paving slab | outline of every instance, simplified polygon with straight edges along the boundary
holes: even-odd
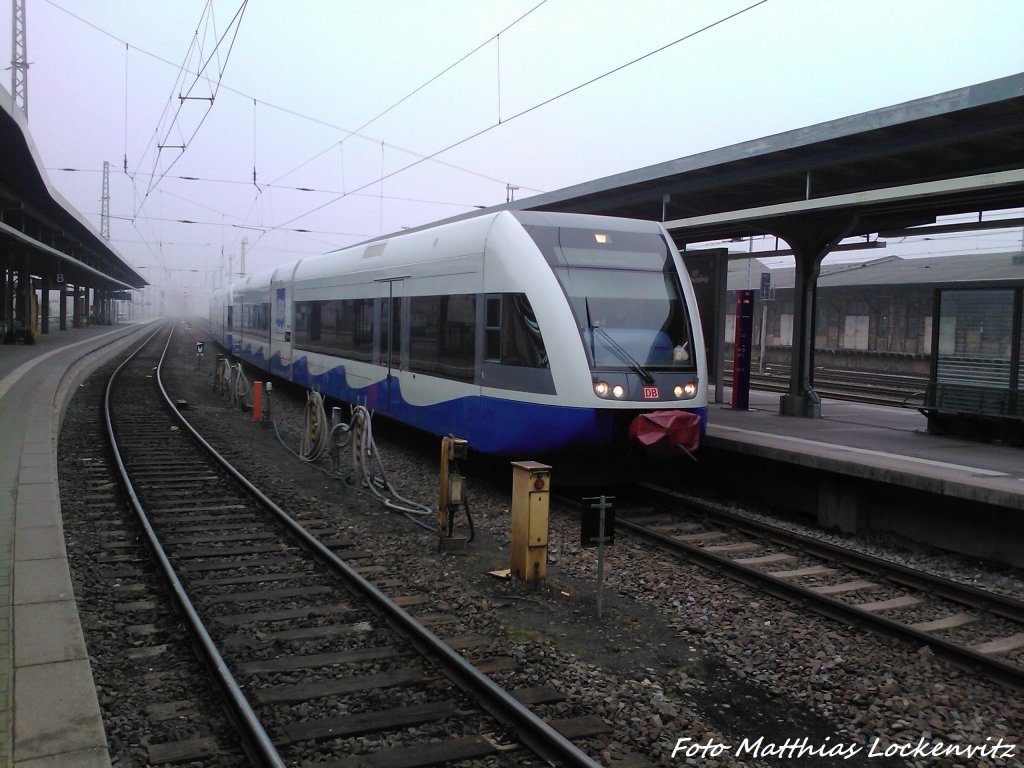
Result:
[[[45,756],[32,759],[20,760],[13,763],[14,768],[110,768],[108,749],[104,746]]]
[[[61,523],[58,484],[52,481],[44,484],[32,484],[20,486],[17,491],[16,511],[14,523],[16,529],[20,529],[45,525],[57,525]]]
[[[67,560],[59,557],[53,559],[20,561],[16,559],[14,566],[14,605],[19,605],[66,600],[73,600],[73,591]]]
[[[87,659],[87,652],[78,614],[73,601],[62,601],[14,606],[15,665],[19,667]]]
[[[17,546],[15,554],[15,561],[42,560],[50,560],[57,559],[66,561],[67,554],[63,534],[62,527],[58,525],[46,525],[21,528],[17,534]]]
[[[63,755],[81,750],[93,750],[104,744],[105,740],[97,744],[97,734],[103,735],[103,724],[92,680],[92,673],[88,659],[42,664],[15,668],[16,704],[14,722],[14,733],[16,761]]]

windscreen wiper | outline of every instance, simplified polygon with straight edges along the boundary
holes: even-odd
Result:
[[[590,336],[592,357],[596,362],[596,353],[594,347],[594,331],[600,332],[608,347],[625,363],[640,376],[646,385],[654,385],[654,377],[650,372],[597,323],[592,323],[588,297],[584,296],[584,300],[588,327],[590,331]]]
[[[607,333],[604,329],[597,325],[591,327],[591,337],[593,338],[594,331],[600,332],[607,346],[624,362],[642,378],[643,382],[647,385],[654,385],[654,376],[626,350]]]

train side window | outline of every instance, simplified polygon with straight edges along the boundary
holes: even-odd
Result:
[[[402,319],[402,306],[400,297],[395,297],[391,299],[391,315],[390,336],[391,340],[390,359],[390,366],[394,368],[401,368],[401,341],[403,337]]]
[[[310,320],[310,302],[294,302],[294,317],[293,324],[295,341],[298,345],[308,340]]]
[[[234,308],[231,304],[227,308],[227,329],[233,329],[233,322]]]
[[[353,352],[355,327],[354,303],[350,300],[340,300],[336,301],[337,323],[335,339],[338,352],[343,356],[349,356]]]
[[[309,341],[319,341],[321,337],[321,317],[320,306],[322,302],[315,301],[310,303],[309,324],[309,333],[308,337]]]
[[[381,311],[381,330],[379,336],[378,358],[380,365],[392,368],[400,368],[402,330],[401,303],[400,297],[393,297],[380,299]]]
[[[440,313],[440,296],[415,296],[409,298],[409,371],[436,375],[438,368],[438,348]]]
[[[545,368],[549,365],[542,334],[528,297],[522,293],[491,294],[486,297],[485,360],[499,362],[503,365],[537,368]]]
[[[476,357],[476,296],[466,294],[446,296],[418,296],[409,298],[409,370],[461,381],[473,381],[475,377]]]
[[[333,348],[335,344],[336,323],[336,301],[326,301],[316,302],[319,306],[319,330],[318,337],[323,343],[325,347]]]
[[[373,335],[374,299],[357,299],[352,301],[353,309],[353,357],[358,360],[368,361],[372,359],[373,351]]]
[[[485,360],[497,361],[501,359],[501,335],[502,329],[501,318],[502,299],[501,295],[487,295],[486,300],[485,336]]]
[[[266,336],[269,331],[269,303],[259,303],[257,304],[244,304],[242,307],[242,328],[254,335],[259,335]]]
[[[382,366],[388,366],[390,345],[391,315],[391,306],[389,300],[385,298],[380,300],[380,331],[378,335],[378,340],[377,359]]]
[[[439,340],[439,355],[442,366],[442,374],[448,378],[467,381],[473,381],[475,377],[476,357],[475,351],[476,331],[476,296],[467,294],[441,297],[441,334]]]
[[[501,346],[501,364],[536,368],[548,368],[549,362],[540,327],[528,298],[524,293],[505,295],[503,303]]]

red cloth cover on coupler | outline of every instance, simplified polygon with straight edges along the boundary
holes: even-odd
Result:
[[[677,452],[681,449],[691,453],[697,449],[700,437],[700,416],[692,412],[677,410],[661,410],[639,415],[631,422],[628,435],[646,450],[657,455],[667,455]]]

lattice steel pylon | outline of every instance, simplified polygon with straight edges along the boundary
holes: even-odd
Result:
[[[27,74],[28,69],[25,0],[12,0],[12,32],[11,91],[13,102],[27,117],[28,109],[28,97]]]
[[[102,179],[101,215],[100,230],[101,236],[106,240],[110,240],[110,210],[109,172],[110,166],[109,161],[104,161]]]

